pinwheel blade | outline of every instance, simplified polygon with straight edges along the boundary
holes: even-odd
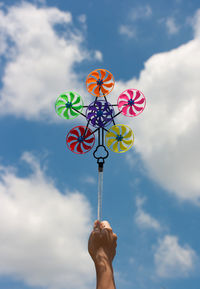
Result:
[[[98,109],[97,105],[96,107],[95,104],[96,103],[92,103],[95,105],[91,105],[89,106],[91,111],[97,111]]]
[[[70,150],[73,151],[74,151],[75,148],[78,143],[77,141],[70,144]]]
[[[56,103],[57,107],[58,106],[64,105],[65,107],[65,103],[67,103],[62,100],[58,100]]]
[[[131,145],[133,142],[133,140],[124,140],[123,138],[123,143],[128,144],[126,145]]]
[[[85,134],[85,139],[87,142],[87,138],[91,136],[91,130],[88,130],[88,128]]]
[[[67,119],[69,119],[68,109],[69,110],[68,108],[64,111],[63,116]]]
[[[126,101],[120,101],[118,104],[119,109],[120,108],[125,105],[128,105],[128,102]]]
[[[58,115],[60,115],[66,107],[64,106],[62,106],[58,108],[56,112],[57,112]]]
[[[113,83],[107,83],[109,84],[104,83],[103,86],[110,88],[113,86]]]
[[[125,100],[123,99],[129,100],[131,98],[129,97],[125,94],[121,94],[120,96],[120,100]]]
[[[114,139],[109,139],[107,143],[108,148],[109,147],[116,141],[117,142],[116,138]]]
[[[80,95],[73,104],[73,106],[76,104],[80,103],[81,99]]]
[[[85,127],[83,126],[79,126],[78,128],[80,132],[80,136],[84,136],[83,135],[85,132]]]
[[[91,74],[91,76],[93,76],[97,78],[98,79],[99,77],[99,73],[97,71],[93,71]]]
[[[59,96],[61,97],[59,98],[61,98],[68,102],[69,100],[67,95],[63,94]]]
[[[117,142],[115,143],[114,143],[112,148],[114,152],[119,152],[118,146],[118,142]]]
[[[106,73],[107,72],[103,69],[100,70],[101,76],[102,81],[105,77]]]
[[[97,85],[97,83],[90,83],[92,84],[88,85],[88,91],[90,92],[94,91],[93,90]]]
[[[129,94],[131,100],[133,97],[133,91],[129,89],[127,91],[128,95]]]
[[[85,150],[90,150],[90,146],[86,145],[85,141],[84,143],[83,141],[82,145]]]
[[[104,81],[104,85],[105,83],[106,82],[107,82],[111,80],[112,79],[112,75],[110,74],[108,74],[108,75]]]
[[[144,110],[143,109],[143,107],[139,107],[135,105],[134,104],[134,109],[138,111]]]
[[[70,130],[70,135],[76,135],[78,138],[80,134],[78,130],[76,129],[78,128],[73,128],[75,129]]]
[[[131,137],[133,133],[132,134],[132,130],[128,130],[130,131],[125,135],[124,134],[123,138],[130,138]]]
[[[82,143],[78,143],[77,148],[77,152],[81,154],[83,153],[82,146],[81,148]]]
[[[100,89],[98,85],[94,90],[94,92],[95,96],[99,96],[100,94]]]
[[[129,113],[131,116],[135,116],[136,114],[133,110],[132,105],[129,110]]]
[[[121,126],[121,134],[123,137],[126,132],[126,127],[125,126]]]
[[[82,105],[78,106],[74,106],[73,104],[72,108],[78,110],[82,109]]]
[[[87,82],[88,84],[94,82],[96,83],[97,80],[95,78],[91,77],[87,79]]]
[[[124,115],[127,115],[127,111],[130,107],[127,105],[123,107],[122,112]]]
[[[139,90],[136,91],[136,96],[135,96],[134,100],[135,102],[138,98],[139,100],[139,98],[141,94]]]
[[[138,101],[134,101],[134,104],[143,104],[145,100],[143,97],[142,99]]]
[[[120,134],[120,130],[118,126],[116,125],[112,127],[112,129],[118,136]]]
[[[106,90],[102,85],[101,89],[101,93],[102,91],[103,95],[107,95],[109,91],[110,90]]]
[[[96,118],[96,115],[98,115],[94,112],[89,112],[87,115],[88,120],[89,119]]]
[[[97,119],[97,117],[93,117],[91,120],[91,124],[94,126],[98,126]]]
[[[70,108],[70,113],[72,116],[76,116],[77,114],[77,112],[72,109],[74,108]]]
[[[75,97],[74,93],[73,92],[69,92],[70,96],[70,102],[74,102],[73,101]]]
[[[122,142],[120,142],[120,150],[124,152],[127,151],[127,147],[122,144]]]
[[[93,143],[93,137],[89,139],[87,138],[85,138],[85,143]]]
[[[107,133],[107,136],[108,138],[113,137],[117,138],[116,137],[116,133],[114,133],[110,131]]]
[[[71,136],[68,137],[68,141],[70,142],[73,141],[77,141],[77,137],[71,135]]]

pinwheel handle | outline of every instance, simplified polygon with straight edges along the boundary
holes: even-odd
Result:
[[[97,160],[97,162],[99,166],[99,169],[102,165],[102,168],[105,161],[106,157],[107,159],[109,155],[109,153],[105,146],[103,145],[98,145],[93,153],[94,158],[98,159]],[[98,151],[98,150],[102,149],[103,149],[104,153],[104,156],[103,154],[99,154]]]
[[[106,148],[103,144],[99,144],[96,148],[96,149],[93,153],[94,157],[97,159],[98,167],[98,206],[97,217],[100,222],[102,218],[102,200],[103,182],[103,166],[106,158],[108,157],[109,153]],[[103,149],[103,152],[99,153],[99,149],[100,150]]]
[[[100,222],[102,219],[102,199],[103,183],[103,162],[102,164],[102,171],[99,171],[98,174],[98,210],[97,215],[98,215],[97,217]]]

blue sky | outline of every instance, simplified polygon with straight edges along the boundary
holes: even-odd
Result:
[[[109,97],[110,103],[116,103],[120,93],[128,88],[137,88],[143,92],[147,100],[145,111],[135,119],[120,116],[116,121],[130,126],[135,134],[134,148],[124,154],[111,153],[105,164],[103,202],[103,218],[109,221],[118,236],[117,256],[114,262],[116,284],[118,289],[178,289],[197,289],[200,281],[200,249],[199,245],[200,197],[200,167],[199,163],[200,127],[199,79],[200,71],[200,9],[198,1],[177,0],[173,1],[100,1],[6,1],[1,1],[0,10],[0,122],[1,130],[0,159],[0,289],[22,289],[37,288],[54,289],[95,288],[95,274],[92,262],[87,252],[87,240],[97,213],[97,165],[91,152],[80,156],[69,151],[65,143],[65,137],[73,126],[86,124],[81,116],[73,120],[63,120],[55,114],[54,105],[56,98],[65,91],[77,91],[87,105],[94,100],[85,89],[85,78],[95,68],[104,68],[112,72],[116,80],[115,87]]]

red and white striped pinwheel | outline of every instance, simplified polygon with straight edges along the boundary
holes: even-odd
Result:
[[[90,129],[85,126],[78,126],[73,128],[69,131],[69,132],[66,138],[66,142],[69,149],[73,152],[78,154],[82,154],[86,153],[90,151],[94,145],[95,141],[95,137],[91,129]]]
[[[119,111],[121,111],[123,115],[130,117],[134,117],[140,114],[144,109],[146,105],[146,100],[144,94],[140,91],[136,89],[128,89],[121,93],[118,99],[118,107]]]

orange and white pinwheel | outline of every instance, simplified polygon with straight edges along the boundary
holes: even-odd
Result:
[[[113,75],[108,71],[104,69],[96,69],[89,74],[86,80],[86,86],[89,93],[97,97],[100,97],[108,95],[112,90],[113,90],[115,81]]]

